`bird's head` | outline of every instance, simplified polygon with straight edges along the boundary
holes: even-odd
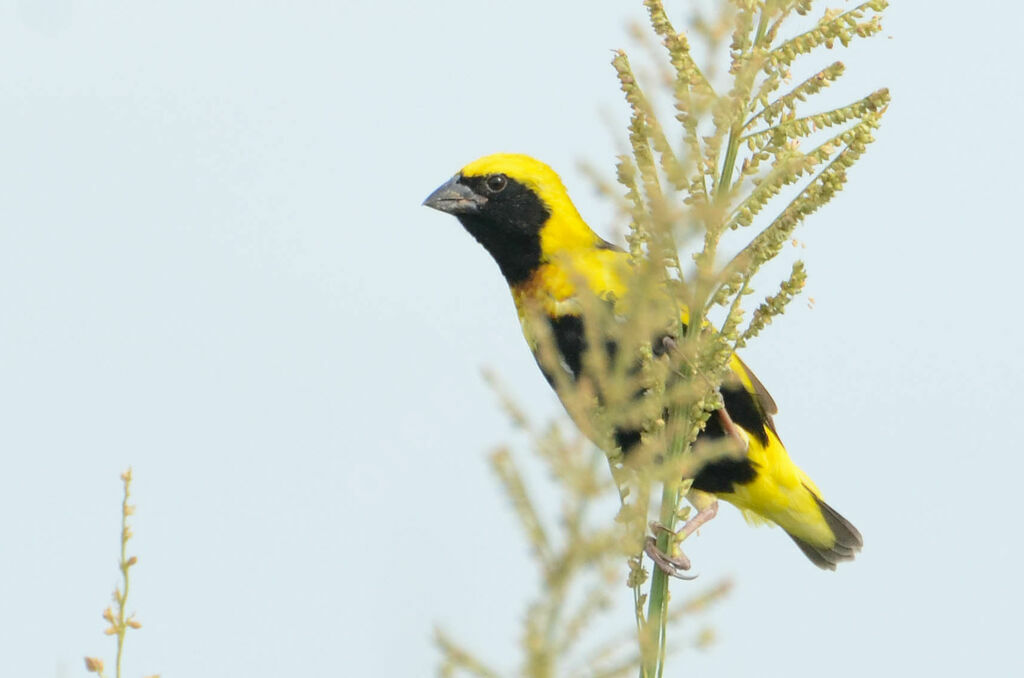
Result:
[[[507,281],[511,284],[522,282],[555,251],[577,244],[581,246],[593,246],[597,237],[583,221],[572,203],[560,178],[549,166],[529,156],[517,154],[494,154],[479,159],[467,165],[427,197],[424,205],[456,216],[470,234],[482,244],[497,262]]]

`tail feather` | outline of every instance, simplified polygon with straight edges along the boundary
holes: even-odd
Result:
[[[860,551],[863,545],[863,539],[858,530],[847,520],[815,494],[812,492],[824,519],[834,536],[834,543],[826,547],[810,543],[790,534],[790,536],[805,555],[818,567],[824,569],[835,570],[838,563],[853,559],[856,553]]]

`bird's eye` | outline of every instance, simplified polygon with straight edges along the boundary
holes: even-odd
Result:
[[[507,186],[507,178],[502,174],[495,174],[488,177],[486,181],[487,187],[491,193],[499,193]]]

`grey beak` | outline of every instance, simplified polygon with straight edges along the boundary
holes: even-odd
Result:
[[[459,176],[457,175],[439,187],[424,200],[423,205],[454,215],[477,213],[488,202],[486,198],[475,193],[467,186],[458,182]]]

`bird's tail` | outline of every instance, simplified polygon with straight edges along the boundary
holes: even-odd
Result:
[[[748,520],[772,522],[784,529],[807,557],[820,568],[834,570],[839,562],[851,560],[862,547],[863,541],[859,532],[853,525],[825,502],[812,480],[793,463],[781,442],[773,430],[766,430],[768,440],[766,445],[755,438],[750,439],[747,456],[759,471],[749,483],[735,485],[732,492],[718,495],[743,510]]]
[[[808,492],[812,495],[825,522],[832,534],[832,540],[811,539],[803,538],[788,529],[786,531],[801,550],[815,565],[822,569],[835,570],[838,563],[853,559],[856,553],[860,551],[863,545],[863,539],[858,530],[846,519],[825,502],[813,491],[805,486]],[[780,525],[785,529],[786,525]]]

